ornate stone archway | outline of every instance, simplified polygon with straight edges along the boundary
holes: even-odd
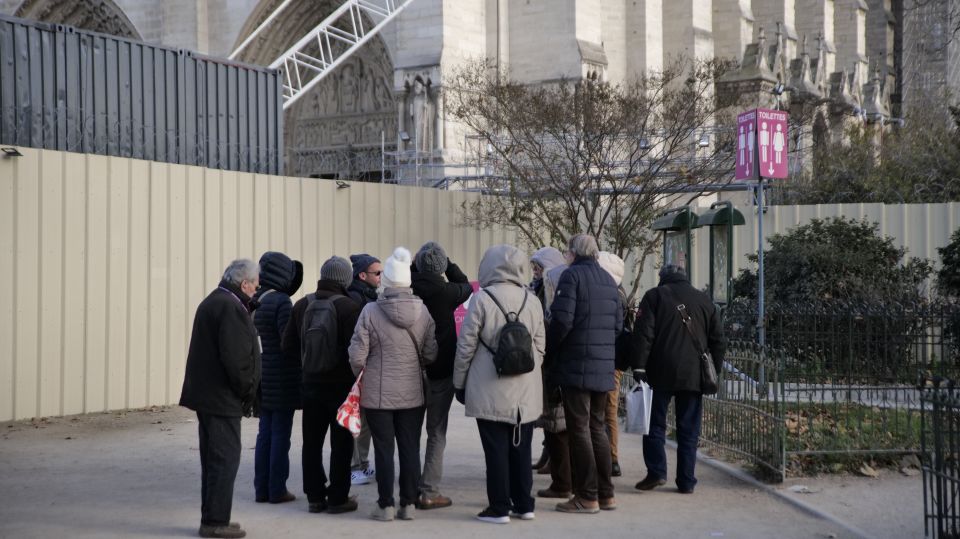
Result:
[[[397,135],[397,105],[393,90],[393,64],[384,42],[377,36],[360,49],[285,113],[284,140],[287,157],[284,170],[290,175],[350,178],[375,177],[372,173],[379,173],[381,162],[381,132],[390,150],[394,148]],[[335,0],[296,3],[285,9],[279,17],[242,51],[238,59],[249,63],[268,65],[339,6]],[[262,0],[253,11],[239,34],[236,45],[240,44],[280,4],[282,0]]]
[[[13,14],[17,17],[73,26],[79,28],[137,40],[141,40],[141,36],[134,25],[121,9],[112,0],[24,0]]]

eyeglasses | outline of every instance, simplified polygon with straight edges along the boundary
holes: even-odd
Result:
[[[371,272],[363,272],[369,275],[376,276],[380,276],[382,273],[382,269],[381,271]]]

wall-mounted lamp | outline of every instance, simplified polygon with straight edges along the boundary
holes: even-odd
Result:
[[[3,153],[5,157],[20,157],[24,155],[16,148],[14,147],[2,147],[0,149]]]
[[[408,133],[405,131],[400,131],[399,134],[401,141],[406,142],[410,141],[410,137]]]
[[[702,134],[697,143],[698,146],[702,148],[707,147],[708,147],[710,143],[710,139],[708,134]]]
[[[651,144],[647,138],[641,138],[639,142],[639,148],[642,150],[647,150],[651,148]]]
[[[778,96],[782,95],[785,90],[785,86],[782,82],[778,82],[771,90],[771,94]]]

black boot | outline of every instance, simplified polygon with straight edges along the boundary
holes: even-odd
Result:
[[[548,465],[549,460],[549,455],[547,451],[545,444],[544,446],[541,455],[536,463],[531,466],[535,470],[540,469]]]

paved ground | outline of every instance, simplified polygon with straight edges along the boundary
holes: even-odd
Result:
[[[299,413],[295,425],[290,490],[298,494],[298,501],[278,506],[254,503],[252,485],[256,421],[243,421],[244,452],[235,495],[234,514],[252,537],[367,537],[383,533],[393,537],[503,537],[587,537],[594,533],[603,537],[845,538],[854,536],[843,527],[800,510],[762,488],[744,483],[706,465],[698,468],[700,483],[695,496],[680,495],[668,487],[645,494],[631,488],[643,474],[639,436],[621,437],[621,462],[626,476],[616,481],[620,510],[593,515],[567,515],[553,511],[553,504],[538,499],[537,520],[500,526],[475,521],[472,517],[485,506],[482,453],[474,422],[463,417],[463,408],[455,403],[452,413],[446,463],[445,491],[456,503],[451,508],[418,513],[414,522],[377,523],[366,518],[375,500],[375,485],[353,487],[362,508],[348,515],[307,514],[305,498],[301,494]],[[195,418],[186,410],[175,408],[59,418],[41,421],[0,424],[0,537],[194,537],[199,519],[199,464]],[[869,517],[880,531],[890,506],[878,507]],[[888,529],[885,537],[917,536],[915,525],[907,528]],[[537,475],[534,488],[545,488],[548,478]],[[857,494],[838,493],[837,500],[854,498]],[[824,489],[820,497],[834,499]],[[807,503],[819,494],[806,495]]]

